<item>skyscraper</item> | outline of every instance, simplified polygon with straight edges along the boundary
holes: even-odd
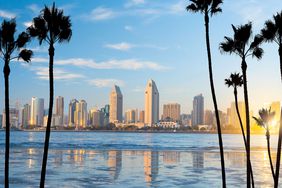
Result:
[[[140,123],[144,123],[145,110],[144,112],[144,110],[140,110],[139,115],[139,121]]]
[[[39,126],[43,126],[44,109],[44,99],[35,97],[32,97],[31,104],[31,113],[30,124],[32,125]]]
[[[150,79],[147,84],[145,91],[145,125],[150,126],[154,125],[154,124],[158,123],[159,119],[159,93],[157,87],[155,83],[152,79]]]
[[[115,85],[114,86],[110,94],[110,114],[109,118],[111,124],[112,123],[122,122],[123,106],[123,96],[119,87],[120,86]]]
[[[128,123],[136,123],[137,122],[136,115],[137,113],[138,115],[138,110],[136,109],[137,110],[133,109],[130,109],[126,111],[125,114],[125,122]]]
[[[162,118],[163,120],[167,120],[169,119],[171,121],[180,121],[180,104],[176,103],[172,103],[168,104],[164,104],[163,107],[163,114]]]
[[[64,111],[64,98],[62,96],[58,96],[56,97],[55,110],[55,116],[57,116],[57,118],[59,122],[58,122],[61,127],[63,125]]]
[[[75,118],[76,104],[79,102],[75,99],[72,99],[69,104],[68,119],[68,124],[71,128],[72,127],[75,125]]]
[[[24,128],[27,128],[30,123],[31,113],[31,106],[29,104],[25,104],[23,108],[22,109],[22,121],[21,123]]]
[[[85,128],[87,125],[87,104],[85,100],[81,100],[77,103],[76,104],[75,114],[74,118],[76,127],[80,127]]]
[[[204,98],[202,94],[195,96],[193,101],[193,105],[192,120],[192,126],[200,125],[204,123]]]

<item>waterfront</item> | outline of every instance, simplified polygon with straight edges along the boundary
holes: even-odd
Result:
[[[46,183],[46,187],[188,187],[220,187],[221,180],[220,163],[216,134],[188,134],[150,133],[80,132],[53,132],[51,136]],[[44,137],[44,132],[11,132],[11,157],[10,161],[11,167],[10,173],[11,187],[37,187],[39,183]],[[234,135],[229,134],[223,136],[224,141],[228,187],[245,187],[245,163],[244,150],[241,135]],[[265,136],[261,135],[252,135],[252,163],[254,170],[254,174],[257,187],[271,187],[272,182],[266,150]],[[4,159],[4,132],[0,132],[0,157]],[[1,159],[0,168],[2,172],[4,168],[4,160]],[[0,175],[0,183],[3,187],[3,172]],[[278,137],[272,136],[273,146]],[[273,152],[273,158],[275,161],[275,152]]]

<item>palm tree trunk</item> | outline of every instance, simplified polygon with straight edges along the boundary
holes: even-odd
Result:
[[[50,43],[49,52],[49,85],[50,89],[49,104],[49,109],[47,123],[45,139],[44,151],[42,165],[41,173],[40,188],[44,188],[46,171],[47,162],[48,154],[49,142],[51,129],[51,125],[53,106],[54,90],[53,73],[54,50],[55,51],[53,44],[54,43]]]
[[[211,90],[213,102],[215,110],[216,119],[218,135],[220,152],[221,162],[222,180],[222,187],[225,188],[226,188],[226,182],[225,167],[224,154],[222,136],[220,122],[217,104],[215,90],[213,81],[212,64],[211,54],[209,36],[209,18],[207,10],[205,13],[205,20],[206,38],[206,42],[208,59],[209,75]]]
[[[279,129],[278,144],[277,150],[276,167],[275,178],[274,183],[274,187],[277,188],[278,188],[279,180],[280,165],[281,155],[282,136],[282,123],[281,119],[282,115],[282,108],[281,108],[280,125]],[[282,44],[280,44],[279,47],[279,51],[280,65],[281,81],[282,83]]]
[[[236,86],[234,89],[235,104],[236,110],[240,125],[241,129],[244,142],[245,148],[246,152],[247,150],[247,144],[245,134],[243,125],[241,117],[238,106],[237,90]],[[253,188],[255,187],[254,182],[252,167],[251,162],[250,164],[251,168],[250,169],[251,176],[252,186]]]
[[[270,134],[268,128],[266,132],[267,145],[268,155],[271,168],[272,175],[274,180],[275,180],[275,176],[274,169],[272,161],[271,153],[270,146]]]
[[[5,122],[6,126],[5,143],[5,188],[9,188],[9,160],[10,142],[10,126],[9,101],[9,76],[10,72],[9,63],[9,58],[7,57],[5,57],[5,63],[3,73],[4,71],[5,87]]]
[[[247,150],[246,154],[247,158],[247,188],[250,188],[251,179],[250,174],[251,169],[250,162],[250,128],[249,111],[249,103],[248,98],[247,81],[247,73],[246,75],[247,68],[247,64],[244,57],[243,57],[241,66],[242,70],[243,77],[244,93],[245,106],[246,114],[246,132]]]

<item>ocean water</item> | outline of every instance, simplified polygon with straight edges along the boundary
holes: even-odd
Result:
[[[108,132],[52,132],[51,136],[46,179],[46,187],[74,188],[87,187],[133,187],[137,188],[142,187],[196,187],[221,187],[221,170],[217,136],[216,134],[192,134],[170,133],[130,133]],[[39,184],[45,132],[11,132],[11,139],[10,164],[10,181],[11,187],[20,188],[29,188],[38,187]],[[228,134],[223,136],[225,154],[227,182],[228,187],[245,187],[246,171],[244,146],[241,135],[236,135]],[[252,135],[252,151],[251,155],[256,187],[273,187],[273,184],[266,147],[265,135]],[[0,137],[0,187],[3,187],[4,181],[4,163],[5,141],[5,132],[1,131]],[[276,148],[277,136],[271,136],[272,153],[273,161],[276,161]]]

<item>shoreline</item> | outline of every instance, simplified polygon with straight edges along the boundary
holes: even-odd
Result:
[[[217,132],[215,131],[186,131],[162,130],[155,130],[157,131],[152,130],[148,131],[149,130],[56,130],[54,129],[50,131],[53,132],[88,132],[107,133],[163,133],[182,134],[217,134]],[[18,130],[11,130],[11,132],[15,131],[22,132],[45,132],[45,129],[40,130],[26,129],[20,129]],[[241,132],[237,131],[222,131],[222,134],[241,134]],[[266,133],[250,133],[253,135],[263,135]],[[5,129],[1,129],[0,131],[5,131]],[[272,134],[270,135],[274,135],[276,134]]]

